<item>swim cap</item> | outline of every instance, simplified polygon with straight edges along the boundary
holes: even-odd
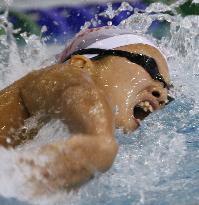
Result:
[[[69,43],[59,57],[58,60],[59,63],[63,63],[68,56],[69,56],[76,51],[81,49],[90,48],[91,48],[112,49],[118,47],[127,45],[132,44],[140,44],[138,43],[150,45],[156,48],[157,48],[154,44],[147,39],[145,37],[132,34],[132,31],[123,29],[120,29],[116,27],[110,27],[106,26],[108,27],[104,27],[89,29],[87,29],[83,31],[76,35],[74,39],[70,42]]]
[[[68,44],[64,50],[58,57],[58,63],[62,63],[66,62],[71,55],[76,52],[83,49],[88,49],[93,48],[110,50],[116,48],[128,45],[133,45],[137,44],[144,45],[144,49],[142,46],[137,53],[144,54],[154,58],[158,66],[159,71],[163,76],[167,84],[170,84],[170,78],[167,65],[166,59],[163,54],[158,48],[158,47],[146,38],[138,35],[132,34],[132,30],[121,29],[114,27],[106,26],[108,27],[104,27],[89,29],[85,30],[76,35],[74,39]],[[82,54],[88,58],[96,57],[96,54]]]

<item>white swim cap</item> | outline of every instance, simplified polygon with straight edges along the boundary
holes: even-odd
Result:
[[[139,44],[147,45],[146,46],[146,48],[150,46],[154,48],[154,49],[159,52],[155,52],[156,54],[156,58],[153,51],[151,54],[153,54],[151,57],[150,53],[151,52],[147,49],[149,51],[147,51],[150,57],[154,58],[158,66],[158,69],[161,75],[163,75],[165,80],[163,81],[170,85],[170,78],[166,59],[164,55],[152,42],[145,38],[145,37],[133,34],[131,30],[121,29],[114,27],[106,26],[108,27],[104,27],[89,29],[85,30],[76,35],[74,39],[70,42],[69,43],[64,50],[58,57],[58,63],[62,63],[67,62],[67,61],[71,56],[74,53],[78,54],[78,51],[86,49],[99,49],[112,50],[112,49],[128,45]],[[100,54],[86,54],[84,52],[80,55],[84,55],[88,58],[90,58],[94,57]],[[144,51],[140,53],[146,54]]]
[[[65,59],[73,53],[81,49],[90,48],[110,49],[131,44],[140,44],[138,43],[150,45],[158,49],[154,44],[147,39],[145,37],[132,34],[132,31],[124,29],[120,29],[116,27],[110,27],[106,26],[108,27],[104,27],[89,29],[85,30],[76,35],[74,39],[69,43],[61,54],[58,58],[58,62],[61,63],[65,62]],[[87,55],[87,57],[93,57],[93,55]]]

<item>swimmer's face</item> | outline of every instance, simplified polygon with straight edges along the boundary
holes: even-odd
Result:
[[[99,71],[96,80],[97,83],[107,94],[109,101],[115,113],[116,127],[123,128],[124,132],[136,129],[139,125],[139,121],[142,120],[152,112],[159,109],[164,106],[167,101],[167,97],[168,93],[167,88],[164,88],[163,84],[157,80],[153,80],[147,71],[140,66],[136,64],[131,62],[125,58],[119,57],[109,56],[99,61],[97,67]],[[164,59],[158,59],[157,62],[158,66],[161,66],[161,73],[166,80],[169,80],[168,68],[165,64]],[[128,51],[135,52],[141,49],[143,54],[148,54],[143,52],[142,46],[138,48],[135,46],[128,46],[119,48]],[[150,50],[153,52],[154,48]],[[161,56],[155,56],[159,58]]]

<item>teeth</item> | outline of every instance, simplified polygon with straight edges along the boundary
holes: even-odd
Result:
[[[153,112],[154,110],[150,103],[148,102],[150,101],[145,101],[138,104],[138,106],[140,106],[146,113],[148,111]]]
[[[150,104],[149,111],[151,112],[155,111],[154,110],[152,106]]]
[[[139,104],[141,107],[145,107],[143,106],[145,105],[144,102],[142,102]]]

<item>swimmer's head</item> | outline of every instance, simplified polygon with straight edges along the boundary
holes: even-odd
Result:
[[[81,67],[90,68],[90,72],[95,72],[93,79],[100,88],[103,89],[109,98],[109,101],[115,113],[116,126],[121,128],[125,131],[136,129],[139,125],[139,121],[145,118],[150,113],[160,108],[166,104],[168,100],[168,89],[170,85],[170,79],[167,64],[163,54],[159,50],[159,49],[146,39],[142,37],[127,33],[128,34],[120,34],[116,35],[116,30],[114,30],[115,35],[111,37],[103,38],[99,35],[97,37],[97,41],[89,45],[87,41],[83,41],[86,46],[80,47],[80,50],[76,49],[74,41],[65,51],[60,58],[62,62],[69,59],[71,63]],[[72,54],[69,48],[72,48]],[[78,54],[78,56],[74,56],[73,54]]]

